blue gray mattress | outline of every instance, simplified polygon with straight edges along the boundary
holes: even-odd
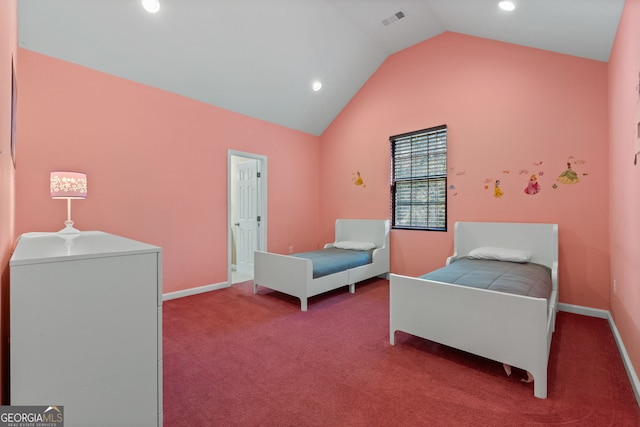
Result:
[[[368,264],[372,262],[372,254],[373,250],[368,250],[364,251],[356,250],[332,248],[328,248],[315,251],[292,254],[292,256],[311,259],[313,266],[313,279]]]
[[[549,299],[552,290],[551,269],[543,265],[532,263],[518,263],[501,261],[461,258],[442,268],[435,270],[420,277],[420,278],[459,285],[507,293]]]

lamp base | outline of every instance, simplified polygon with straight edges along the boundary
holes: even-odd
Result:
[[[74,222],[72,221],[65,221],[65,228],[62,229],[58,231],[58,234],[77,234],[81,231],[73,227]]]

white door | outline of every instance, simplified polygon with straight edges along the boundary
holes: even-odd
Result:
[[[236,229],[237,242],[236,253],[236,268],[239,273],[253,275],[253,266],[254,252],[258,247],[259,230],[258,217],[259,210],[258,203],[258,193],[257,189],[258,181],[258,163],[256,159],[251,159],[238,164],[236,170],[237,196],[236,194],[237,206],[237,216],[235,225]]]

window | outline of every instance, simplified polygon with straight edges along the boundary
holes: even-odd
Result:
[[[442,231],[447,231],[447,125],[440,126],[390,137],[392,170],[391,196],[392,206],[392,228],[407,229]]]

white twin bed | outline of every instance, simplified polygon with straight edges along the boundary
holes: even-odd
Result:
[[[355,293],[355,283],[377,276],[388,277],[390,262],[389,239],[390,220],[354,219],[337,219],[335,226],[335,242],[324,245],[324,250],[316,251],[312,253],[284,255],[258,251],[254,252],[254,293],[258,293],[258,285],[299,298],[302,311],[307,311],[308,298],[348,285],[351,293]],[[346,251],[346,255],[369,256],[368,262],[358,262],[358,266],[348,266],[329,273],[322,272],[314,271],[314,263],[311,258],[327,252],[336,259],[342,256],[339,250]],[[332,261],[326,261],[325,266],[331,267]]]
[[[520,264],[539,264],[547,268],[550,281],[547,297],[533,297],[465,286],[429,279],[390,274],[390,343],[394,346],[396,330],[404,332],[503,363],[508,372],[512,366],[526,370],[534,379],[534,397],[547,398],[547,367],[558,302],[558,228],[555,224],[457,222],[454,228],[454,253],[446,261],[447,267],[437,270],[436,275],[452,268],[457,261],[468,262],[467,257],[482,247],[480,258],[496,260],[509,259],[515,253],[526,258],[499,263],[509,269]],[[483,271],[460,277],[479,277],[485,275]],[[519,277],[506,275],[508,281],[519,282]]]

